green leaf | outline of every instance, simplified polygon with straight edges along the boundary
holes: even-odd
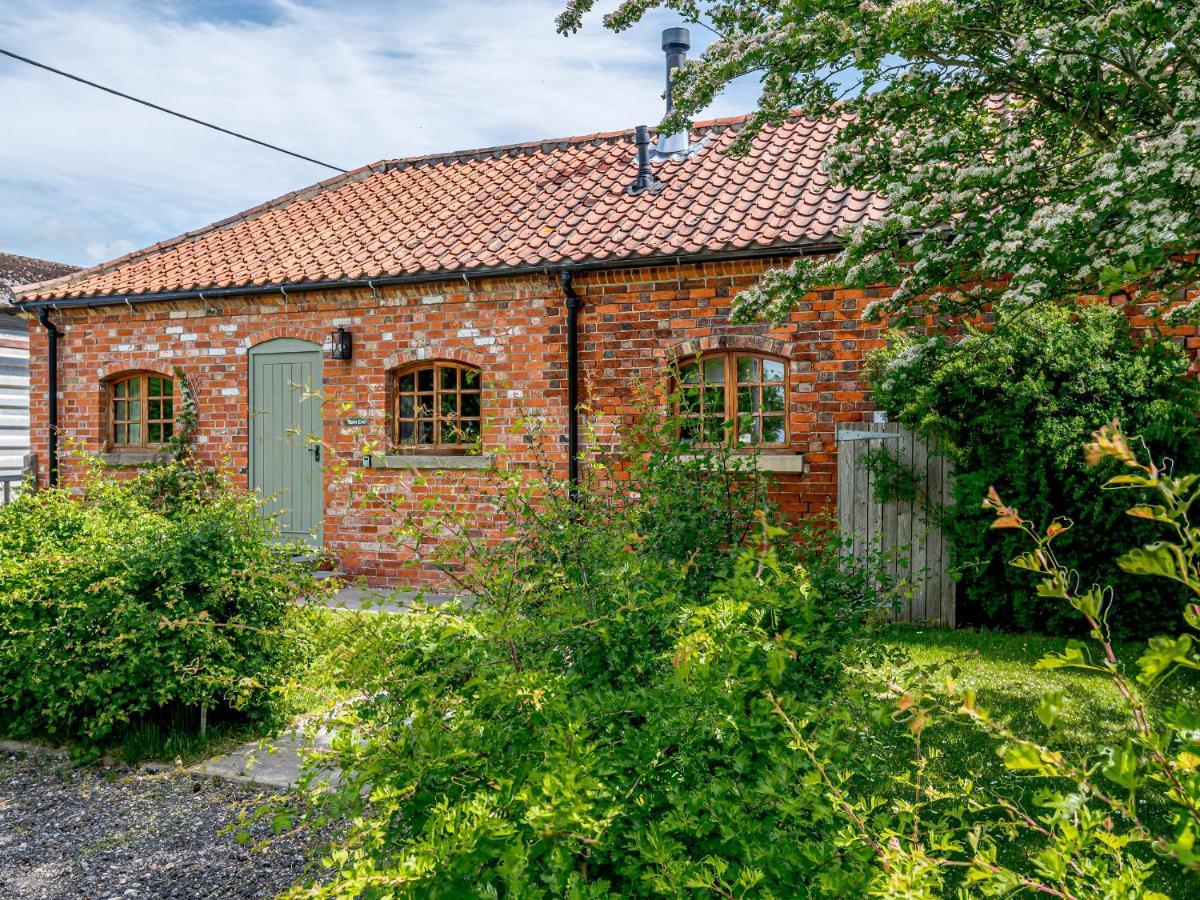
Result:
[[[1200,861],[1200,855],[1195,852],[1196,835],[1194,823],[1189,819],[1181,818],[1180,823],[1181,827],[1174,840],[1167,845],[1183,865],[1194,865]]]
[[[1011,744],[1004,747],[1001,754],[1005,767],[1015,771],[1026,771],[1044,774],[1053,774],[1053,769],[1046,764],[1039,749],[1029,744]]]
[[[1121,749],[1108,748],[1106,755],[1106,760],[1101,770],[1105,777],[1128,790],[1134,790],[1142,783],[1138,774],[1139,760],[1135,751],[1131,744],[1127,742]]]
[[[1064,668],[1071,668],[1100,671],[1100,667],[1093,665],[1086,654],[1086,647],[1078,641],[1069,641],[1065,649],[1060,654],[1048,653],[1035,663],[1035,669],[1046,670]]]
[[[1133,574],[1158,576],[1189,583],[1193,580],[1181,548],[1174,544],[1159,542],[1140,548],[1136,548],[1122,555],[1118,560],[1118,565],[1124,570]]]
[[[1171,524],[1174,520],[1165,507],[1160,505],[1138,505],[1127,510],[1127,515],[1132,517],[1155,521],[1166,524]]]
[[[1053,728],[1062,714],[1065,694],[1062,690],[1041,696],[1035,709],[1038,718],[1046,728]]]
[[[1103,593],[1099,587],[1094,586],[1083,594],[1075,595],[1070,598],[1071,605],[1085,615],[1093,619],[1099,619],[1103,602]]]
[[[1200,708],[1180,702],[1163,714],[1163,720],[1167,726],[1177,732],[1182,739],[1194,743],[1200,743]]]
[[[1109,489],[1120,487],[1151,487],[1155,482],[1155,480],[1144,475],[1128,474],[1120,474],[1109,479],[1104,483],[1104,488]]]
[[[1189,660],[1194,641],[1191,635],[1184,634],[1175,639],[1161,636],[1150,639],[1147,651],[1139,658],[1138,663],[1141,672],[1138,677],[1138,681],[1146,685],[1152,685],[1167,675],[1178,665]]]
[[[1039,573],[1045,572],[1046,568],[1044,560],[1037,551],[1029,551],[1021,554],[1010,561],[1010,565],[1017,568]]]

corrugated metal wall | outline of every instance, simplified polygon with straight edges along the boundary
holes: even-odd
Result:
[[[0,476],[21,474],[24,455],[29,452],[29,358],[27,322],[0,312]]]

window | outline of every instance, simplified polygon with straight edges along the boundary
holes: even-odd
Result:
[[[481,374],[477,368],[452,362],[436,362],[399,370],[392,377],[392,393],[390,404],[392,445],[397,448],[420,448],[453,452],[464,451],[479,439],[481,431]]]
[[[115,447],[157,447],[169,441],[173,434],[174,412],[173,379],[153,374],[136,374],[122,377],[109,383],[109,443]]]
[[[679,383],[675,387],[677,402],[676,414],[681,419],[680,440],[685,443],[711,446],[729,441],[746,448],[782,448],[788,445],[786,367],[783,361],[765,356],[734,352],[720,352],[697,357],[679,366]]]

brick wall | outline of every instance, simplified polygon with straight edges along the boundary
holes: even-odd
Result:
[[[326,467],[324,540],[348,572],[379,581],[418,582],[437,578],[418,568],[390,536],[399,516],[432,497],[489,520],[489,508],[476,508],[480,474],[359,468],[363,440],[384,440],[386,370],[421,359],[451,359],[480,366],[484,373],[485,450],[501,450],[518,464],[531,462],[537,449],[513,426],[530,413],[544,419],[546,437],[542,447],[565,469],[566,394],[565,305],[558,279],[549,275],[514,279],[495,278],[314,293],[69,310],[54,314],[60,329],[60,443],[102,452],[106,426],[103,378],[126,370],[185,371],[196,390],[199,418],[197,453],[205,463],[227,466],[245,484],[248,458],[248,348],[275,337],[301,338],[327,345],[330,332],[342,324],[354,334],[353,360],[324,362]],[[579,273],[574,282],[585,304],[580,314],[583,400],[593,408],[597,433],[606,440],[637,415],[633,391],[639,382],[661,388],[663,367],[673,358],[719,348],[755,349],[788,358],[791,449],[805,456],[805,473],[778,475],[780,505],[793,516],[832,510],[836,493],[835,424],[862,420],[871,408],[858,372],[865,353],[881,344],[879,328],[859,322],[863,291],[829,291],[803,300],[786,326],[734,326],[729,320],[732,297],[781,259]],[[32,331],[33,437],[43,482],[46,476],[46,336],[37,326]],[[60,467],[64,484],[79,477],[81,460],[65,456]],[[346,427],[343,420],[350,414],[368,416],[368,427]]]

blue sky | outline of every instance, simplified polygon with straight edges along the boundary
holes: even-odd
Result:
[[[662,113],[661,29],[683,23],[659,12],[634,29],[614,36],[594,17],[583,33],[568,39],[554,33],[555,0],[453,0],[441,3],[370,0],[265,0],[261,2],[146,0],[5,0],[0,6],[0,46],[163,105],[349,169],[379,159],[654,124]],[[329,176],[333,172],[186,123],[0,56],[0,250],[89,266],[192,229]],[[736,85],[708,111],[715,116],[744,112],[755,102],[755,84]],[[693,55],[712,35],[693,27]]]

